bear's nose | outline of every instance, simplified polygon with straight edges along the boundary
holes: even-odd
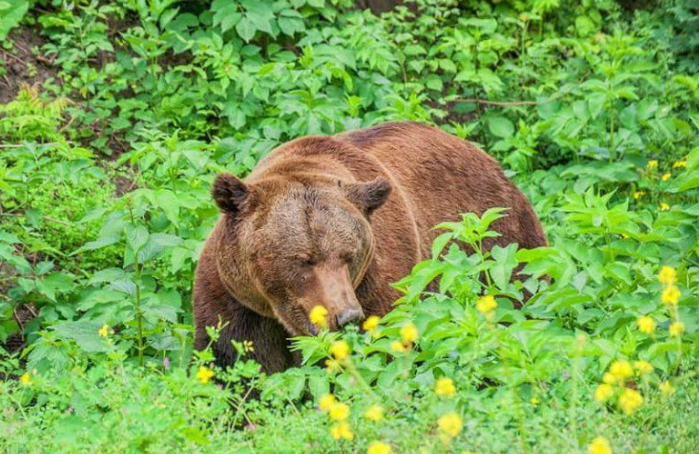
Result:
[[[339,328],[343,327],[348,324],[362,320],[364,317],[362,310],[358,308],[351,308],[345,310],[336,316],[336,323]]]

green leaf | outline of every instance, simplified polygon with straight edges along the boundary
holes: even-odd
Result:
[[[487,122],[489,130],[494,136],[502,138],[507,138],[511,137],[514,133],[514,124],[507,118],[503,116],[494,116],[488,118]]]
[[[0,41],[4,41],[11,29],[15,28],[21,21],[28,10],[29,4],[28,0],[4,0],[0,5],[0,31]]]
[[[240,38],[247,42],[249,42],[254,36],[257,29],[252,21],[247,17],[242,18],[236,25],[236,31]]]
[[[137,252],[147,244],[149,237],[149,233],[146,227],[141,225],[135,227],[129,224],[125,226],[125,231],[128,244],[133,251]]]

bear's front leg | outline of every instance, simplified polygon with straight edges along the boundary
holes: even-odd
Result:
[[[252,351],[246,354],[244,358],[251,358],[260,364],[266,373],[272,373],[282,371],[293,366],[295,362],[289,349],[288,333],[277,321],[260,315],[232,300],[227,305],[229,310],[234,306],[233,315],[227,310],[228,319],[222,319],[223,327],[220,331],[218,340],[211,345],[215,356],[217,365],[224,367],[231,365],[238,359],[237,350],[231,345],[232,340],[240,342],[248,341],[252,343]],[[198,325],[195,341],[195,348],[200,349],[206,348],[209,344],[210,340],[203,326]]]

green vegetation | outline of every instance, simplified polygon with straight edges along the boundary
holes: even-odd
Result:
[[[699,147],[695,139],[699,125],[699,10],[692,0],[615,1],[611,0],[418,0],[379,16],[356,8],[352,0],[112,0],[0,0],[0,118],[0,435],[0,452],[19,453],[248,453],[429,453],[696,453],[699,446]],[[330,134],[390,120],[424,120],[477,144],[501,161],[509,176],[526,192],[545,226],[551,247],[521,251],[514,245],[485,252],[480,247],[499,209],[442,225],[432,256],[396,285],[405,292],[392,313],[366,327],[295,340],[305,365],[268,377],[252,361],[241,361],[226,371],[213,367],[211,351],[192,352],[191,285],[199,251],[218,214],[208,192],[214,176],[225,169],[243,177],[275,145],[308,134]],[[521,265],[528,279],[512,283],[509,278]],[[476,253],[467,255],[453,241],[469,243]],[[438,293],[425,291],[434,278],[440,278]],[[234,345],[242,353],[255,345]]]

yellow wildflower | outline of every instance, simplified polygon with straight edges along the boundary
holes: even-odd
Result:
[[[667,203],[663,202],[660,205],[660,210],[662,211],[666,211],[670,209],[670,207]]]
[[[340,402],[337,402],[329,408],[329,419],[337,421],[342,421],[346,420],[349,416],[350,411],[348,405]]]
[[[632,193],[632,195],[634,199],[638,199],[644,195],[645,195],[645,192],[643,191],[636,191]]]
[[[476,306],[477,310],[486,316],[491,314],[497,308],[498,304],[495,299],[493,295],[485,295],[478,299]]]
[[[381,421],[383,418],[383,407],[377,404],[372,405],[365,411],[364,416],[366,419],[377,422]]]
[[[372,336],[376,334],[376,328],[379,326],[380,320],[379,316],[373,315],[371,316],[370,316],[364,321],[363,325],[363,329],[371,334]]]
[[[643,398],[639,392],[633,389],[629,388],[625,388],[621,395],[620,395],[618,403],[623,412],[628,415],[634,412],[643,402]]]
[[[666,265],[661,268],[661,269],[658,275],[658,278],[661,283],[667,285],[673,285],[676,281],[676,272],[674,268]]]
[[[631,365],[628,361],[624,360],[616,360],[610,367],[609,372],[615,377],[617,381],[622,381],[627,378],[633,376],[633,369]]]
[[[320,410],[328,412],[336,403],[336,399],[334,395],[332,394],[324,394],[320,399],[318,405],[320,409]]]
[[[396,340],[391,343],[391,349],[393,352],[400,353],[405,352],[408,350],[407,349],[401,342]]]
[[[588,452],[591,454],[612,454],[612,450],[607,439],[603,437],[596,437],[588,446]]]
[[[662,181],[666,181],[670,179],[672,175],[672,174],[668,172],[668,173],[663,174],[661,178]]]
[[[100,328],[99,332],[98,332],[100,337],[107,337],[109,336],[109,332],[110,330],[109,325],[105,324]]]
[[[617,382],[617,377],[616,377],[612,374],[608,372],[603,374],[603,382],[607,384],[613,384]]]
[[[374,441],[368,446],[367,454],[389,454],[391,451],[391,446],[383,442],[379,441]]]
[[[332,359],[326,359],[325,363],[326,367],[326,372],[329,373],[333,373],[340,370],[341,366],[338,360]]]
[[[443,397],[451,397],[456,393],[456,389],[452,380],[452,379],[445,377],[441,377],[437,382],[435,386],[435,391],[438,396]]]
[[[350,351],[348,343],[345,341],[341,340],[333,343],[330,348],[330,353],[338,360],[342,360],[348,357]]]
[[[538,405],[540,402],[539,398],[535,397],[533,397],[530,399],[530,403],[533,405]]]
[[[29,372],[25,372],[20,378],[19,381],[21,385],[26,387],[31,385],[31,378]]]
[[[246,340],[247,341],[243,341],[243,347],[244,351],[250,353],[254,352],[254,348],[253,343],[252,341]]]
[[[678,337],[684,332],[685,328],[685,327],[684,323],[677,321],[672,323],[669,327],[669,332],[672,337]]]
[[[438,426],[440,431],[452,437],[454,437],[459,434],[462,428],[463,422],[460,416],[454,412],[450,412],[442,416],[438,420]]]
[[[349,426],[345,421],[334,424],[331,428],[331,434],[334,439],[341,439],[351,440],[354,435]]]
[[[675,392],[675,388],[669,381],[665,381],[660,384],[659,388],[662,394],[665,396],[669,395]]]
[[[675,168],[686,168],[686,161],[682,160],[680,161],[676,161],[673,165],[672,167]]]
[[[612,397],[613,393],[613,387],[609,384],[603,383],[598,386],[595,392],[595,399],[599,402],[604,403]]]
[[[640,374],[644,375],[649,374],[653,372],[653,366],[648,362],[643,360],[639,360],[634,362],[634,367]]]
[[[663,291],[661,295],[661,301],[667,304],[674,305],[678,303],[681,293],[676,285],[668,285]]]
[[[315,325],[320,328],[327,328],[327,316],[328,312],[326,308],[320,305],[315,305],[311,311],[309,317],[311,322]]]
[[[416,326],[411,322],[402,327],[400,331],[401,336],[403,343],[407,345],[412,343],[416,341],[418,337],[418,331]]]
[[[200,366],[200,367],[196,375],[196,378],[203,384],[205,384],[209,382],[211,378],[215,375],[213,371],[210,369],[204,366]]]
[[[637,324],[640,331],[644,333],[649,335],[653,334],[656,328],[657,324],[652,317],[648,316],[642,316],[637,319]]]
[[[656,160],[650,160],[647,164],[647,168],[650,169],[658,168],[657,167],[658,165],[658,161]]]

